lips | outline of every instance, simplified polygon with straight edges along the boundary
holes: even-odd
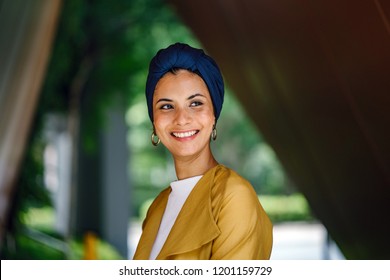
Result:
[[[200,131],[198,130],[191,130],[193,131],[179,132],[172,132],[171,135],[177,138],[187,138],[192,136],[198,133]]]

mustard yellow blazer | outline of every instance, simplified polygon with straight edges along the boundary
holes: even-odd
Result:
[[[251,184],[232,170],[222,165],[218,165],[205,173],[190,194],[182,208],[157,258],[159,260],[205,260],[210,259],[214,260],[263,259],[269,259],[271,254],[273,238],[272,229],[272,224],[261,205]],[[169,186],[159,194],[150,207],[142,226],[143,231],[134,256],[135,261],[148,259],[162,219],[171,189]]]

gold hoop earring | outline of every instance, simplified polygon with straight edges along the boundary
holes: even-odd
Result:
[[[213,129],[211,135],[212,140],[215,141],[217,138],[217,131],[216,126],[214,123]]]
[[[159,137],[155,134],[155,130],[154,129],[151,135],[151,141],[154,146],[158,146],[160,142],[160,141]],[[157,137],[157,142],[156,140]]]

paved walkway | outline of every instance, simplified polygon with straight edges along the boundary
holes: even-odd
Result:
[[[335,243],[332,241],[328,241],[327,231],[321,223],[314,223],[292,222],[290,223],[283,223],[274,225],[274,229],[273,233],[274,239],[273,250],[271,256],[271,260],[311,260],[334,259],[345,259]],[[132,259],[133,255],[141,233],[141,227],[139,222],[135,222],[130,225],[128,243],[129,253],[129,258]]]
[[[321,223],[314,223],[293,222],[289,223],[285,223],[274,225],[274,239],[273,250],[271,255],[271,259],[276,260],[305,260],[344,259],[344,257],[337,246],[333,241],[328,239],[327,230]]]

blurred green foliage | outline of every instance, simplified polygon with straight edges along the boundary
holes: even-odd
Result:
[[[263,195],[259,196],[259,198],[263,207],[266,211],[273,223],[277,223],[291,221],[311,221],[315,219],[311,212],[310,208],[305,198],[302,194],[296,193],[291,195]]]
[[[24,229],[17,232],[14,238],[13,243],[3,255],[2,257],[6,259],[45,260],[67,259],[74,260],[81,260],[85,258],[85,244],[83,236],[78,236],[65,240],[63,236],[58,235],[54,230],[55,214],[53,207],[30,207],[27,211],[22,214]],[[96,238],[96,258],[102,260],[119,260],[123,258],[114,247],[103,240]]]
[[[12,247],[8,244],[7,250],[3,252],[2,257],[3,259],[22,260],[60,260],[67,259],[65,253],[54,248],[49,246],[46,246],[40,242],[34,240],[29,237],[26,233],[22,232],[18,232],[14,237],[14,242],[15,246]]]
[[[59,250],[49,245],[47,245],[38,240],[37,240],[25,233],[18,233],[15,238],[15,247],[9,249],[3,257],[4,259],[21,260],[80,260],[84,259],[84,253],[85,247],[81,238],[67,240],[66,246],[70,246],[65,250]],[[99,239],[96,246],[96,255],[98,260],[120,260],[124,258],[109,244]]]

